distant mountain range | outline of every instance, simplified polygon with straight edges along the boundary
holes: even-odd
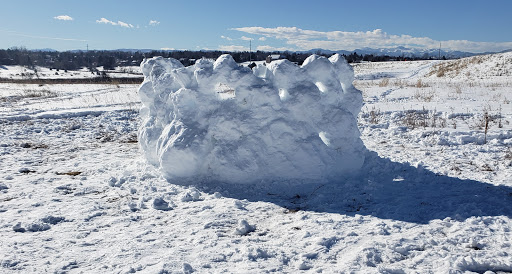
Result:
[[[360,55],[388,56],[395,57],[413,57],[428,58],[432,57],[437,58],[440,56],[445,57],[450,59],[468,57],[478,55],[497,53],[497,52],[474,53],[468,52],[447,50],[410,48],[399,46],[400,47],[388,48],[382,48],[378,49],[365,47],[366,48],[356,49],[351,51],[345,50],[340,50],[336,51],[321,49],[313,49],[306,51],[301,51],[301,53],[309,53],[336,54],[334,53],[349,55],[355,52]],[[144,49],[117,49],[108,51],[137,52],[147,53],[154,51],[180,51],[178,50],[166,50]],[[36,49],[35,51],[57,51],[52,49]],[[83,50],[72,50],[72,52],[85,51]],[[511,49],[502,52],[512,51]],[[200,50],[203,51],[210,51],[208,50]]]
[[[31,51],[38,52],[57,52],[57,50],[49,48],[44,48],[42,49],[34,49]]]
[[[305,52],[312,53],[316,53],[320,52],[326,54],[333,54],[335,53],[349,55],[355,52],[360,55],[388,56],[397,57],[421,57],[426,59],[430,57],[439,58],[439,54],[442,59],[443,56],[450,59],[456,58],[460,58],[483,54],[489,54],[492,52],[480,53],[475,53],[459,51],[432,49],[428,49],[408,48],[399,46],[401,47],[375,49],[367,47],[350,51],[343,50],[335,51],[320,49],[313,49]]]
[[[302,52],[311,54],[319,52],[323,54],[336,54],[334,53],[349,55],[355,52],[360,55],[364,55],[385,56],[385,55],[395,57],[420,57],[426,59],[430,57],[438,58],[439,56],[451,59],[468,57],[478,55],[497,53],[497,52],[474,53],[470,52],[446,50],[432,49],[406,48],[408,47],[398,46],[400,47],[388,48],[382,48],[378,49],[365,47],[366,48],[356,49],[352,51],[342,50],[335,51],[322,49],[313,49],[306,51],[302,51]],[[148,52],[155,51],[152,49],[118,49],[113,51],[138,52]],[[175,50],[157,50],[160,51],[177,51]],[[209,50],[201,50],[205,52]],[[506,50],[511,52],[512,50]]]
[[[401,47],[387,48],[378,49],[368,48],[356,49],[352,51],[348,51],[344,50],[335,51],[320,49],[313,49],[305,52],[310,53],[315,53],[319,52],[326,54],[333,54],[335,53],[349,55],[355,52],[360,55],[364,55],[385,56],[385,55],[395,57],[421,57],[427,59],[424,57],[431,57],[438,58],[440,54],[441,59],[443,56],[449,59],[463,58],[478,55],[484,55],[488,54],[510,52],[512,49],[506,50],[499,52],[489,52],[477,53],[458,51],[438,49],[428,49],[408,48],[399,46]]]
[[[321,49],[313,49],[306,51],[301,51],[303,52],[312,54],[319,52],[323,54],[336,54],[334,53],[349,55],[355,52],[360,55],[369,55],[382,56],[386,55],[394,57],[439,57],[439,49],[419,49],[402,47],[388,48],[375,49],[366,47],[367,48],[357,49],[352,51],[342,50],[336,51]],[[451,59],[454,58],[459,58],[473,56],[479,54],[459,51],[441,50],[441,57],[444,56]],[[135,52],[139,51],[145,53],[153,51],[152,49],[118,49],[113,51]],[[176,51],[174,50],[157,50],[160,51]],[[487,52],[482,54],[488,54]]]

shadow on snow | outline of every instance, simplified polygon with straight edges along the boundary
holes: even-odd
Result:
[[[291,183],[258,184],[244,185],[222,184],[204,184],[197,187],[203,191],[212,193],[217,191],[228,197],[255,202],[260,201],[273,203],[290,210],[299,210],[343,214],[353,216],[357,214],[374,216],[379,218],[418,223],[426,223],[434,219],[443,219],[449,217],[456,220],[464,220],[472,216],[505,216],[512,217],[512,187],[499,186],[472,180],[464,180],[434,173],[423,168],[418,168],[379,157],[375,152],[368,151],[364,166],[359,174],[335,183],[321,184],[305,184],[298,186]]]

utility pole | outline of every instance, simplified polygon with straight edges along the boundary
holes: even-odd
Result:
[[[252,39],[248,40],[250,41],[250,49],[249,53],[250,57],[249,55],[250,59],[250,65],[252,62],[252,58],[251,54],[252,50]]]
[[[88,43],[87,46],[87,51],[86,52],[88,64],[88,68],[92,73],[91,65],[90,64],[90,60],[88,50]]]
[[[440,44],[439,51],[439,55],[438,59],[440,60],[441,59],[440,55],[441,57],[441,41]]]

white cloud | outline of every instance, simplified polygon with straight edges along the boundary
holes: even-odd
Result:
[[[175,48],[171,48],[165,47],[163,48],[162,48],[159,50],[170,51],[175,50]]]
[[[73,18],[67,15],[58,15],[60,16],[56,16],[53,18],[57,20],[70,21],[74,20]]]
[[[111,21],[105,18],[100,18],[102,19],[96,20],[97,23],[104,24],[110,24],[115,26],[119,26],[127,28],[133,28],[135,27],[131,24],[120,21],[117,22]]]
[[[116,23],[105,18],[100,18],[102,19],[96,20],[97,23],[101,23],[108,24],[117,25]]]
[[[119,20],[117,24],[122,27],[130,28],[134,28],[135,27],[131,24],[130,24],[120,21]]]
[[[291,49],[284,47],[274,47],[266,45],[262,45],[257,47],[257,50],[264,51],[286,51]]]
[[[261,37],[257,39],[260,41],[266,41],[266,37]]]
[[[240,51],[249,51],[249,48],[244,46],[234,45],[220,45],[218,49],[218,50],[225,51],[231,51],[235,52]]]
[[[156,26],[160,24],[160,22],[155,20],[150,20],[149,23],[150,26]]]
[[[8,31],[0,30],[0,32],[4,32],[8,34],[8,35],[12,35],[24,37],[42,39],[58,40],[63,41],[70,41],[87,42],[88,40],[72,38],[55,37],[39,36],[27,34],[20,33],[13,31]]]
[[[279,39],[286,39],[286,40],[294,38],[295,39],[308,39],[321,38],[325,36],[322,32],[317,31],[305,30],[300,29],[296,27],[280,27],[274,28],[252,27],[244,27],[240,28],[234,28],[233,30],[244,32],[251,34],[259,35],[267,37],[273,37]]]
[[[512,42],[476,42],[464,40],[456,40],[440,41],[432,39],[428,37],[415,37],[408,35],[395,35],[389,34],[380,29],[376,29],[372,31],[360,32],[356,32],[334,31],[326,32],[310,30],[305,30],[295,27],[278,27],[274,28],[254,27],[243,27],[232,29],[246,33],[284,40],[290,46],[289,50],[297,50],[295,48],[302,50],[307,50],[316,48],[320,48],[332,50],[352,50],[365,47],[378,48],[390,48],[400,46],[415,48],[437,48],[441,42],[443,49],[457,50],[471,52],[500,51],[512,48]]]
[[[246,41],[254,40],[252,38],[244,36],[243,36],[239,39]]]
[[[232,41],[233,39],[229,37],[227,37],[222,35],[221,38],[224,39],[229,40],[227,41]]]

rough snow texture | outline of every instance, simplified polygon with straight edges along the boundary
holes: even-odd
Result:
[[[251,71],[248,67],[239,66],[230,55],[223,55],[214,62],[204,59],[198,60],[194,66],[184,67],[178,60],[159,57],[145,60],[141,65],[145,80],[139,89],[143,106],[141,113],[144,122],[140,128],[139,141],[148,161],[162,170],[168,180],[190,183],[200,180],[246,183],[257,182],[264,180],[288,180],[325,182],[359,169],[364,159],[364,148],[357,125],[357,117],[362,104],[362,93],[353,87],[353,70],[339,54],[329,58],[312,55],[300,67],[286,60],[273,62],[267,66],[261,65]]]

